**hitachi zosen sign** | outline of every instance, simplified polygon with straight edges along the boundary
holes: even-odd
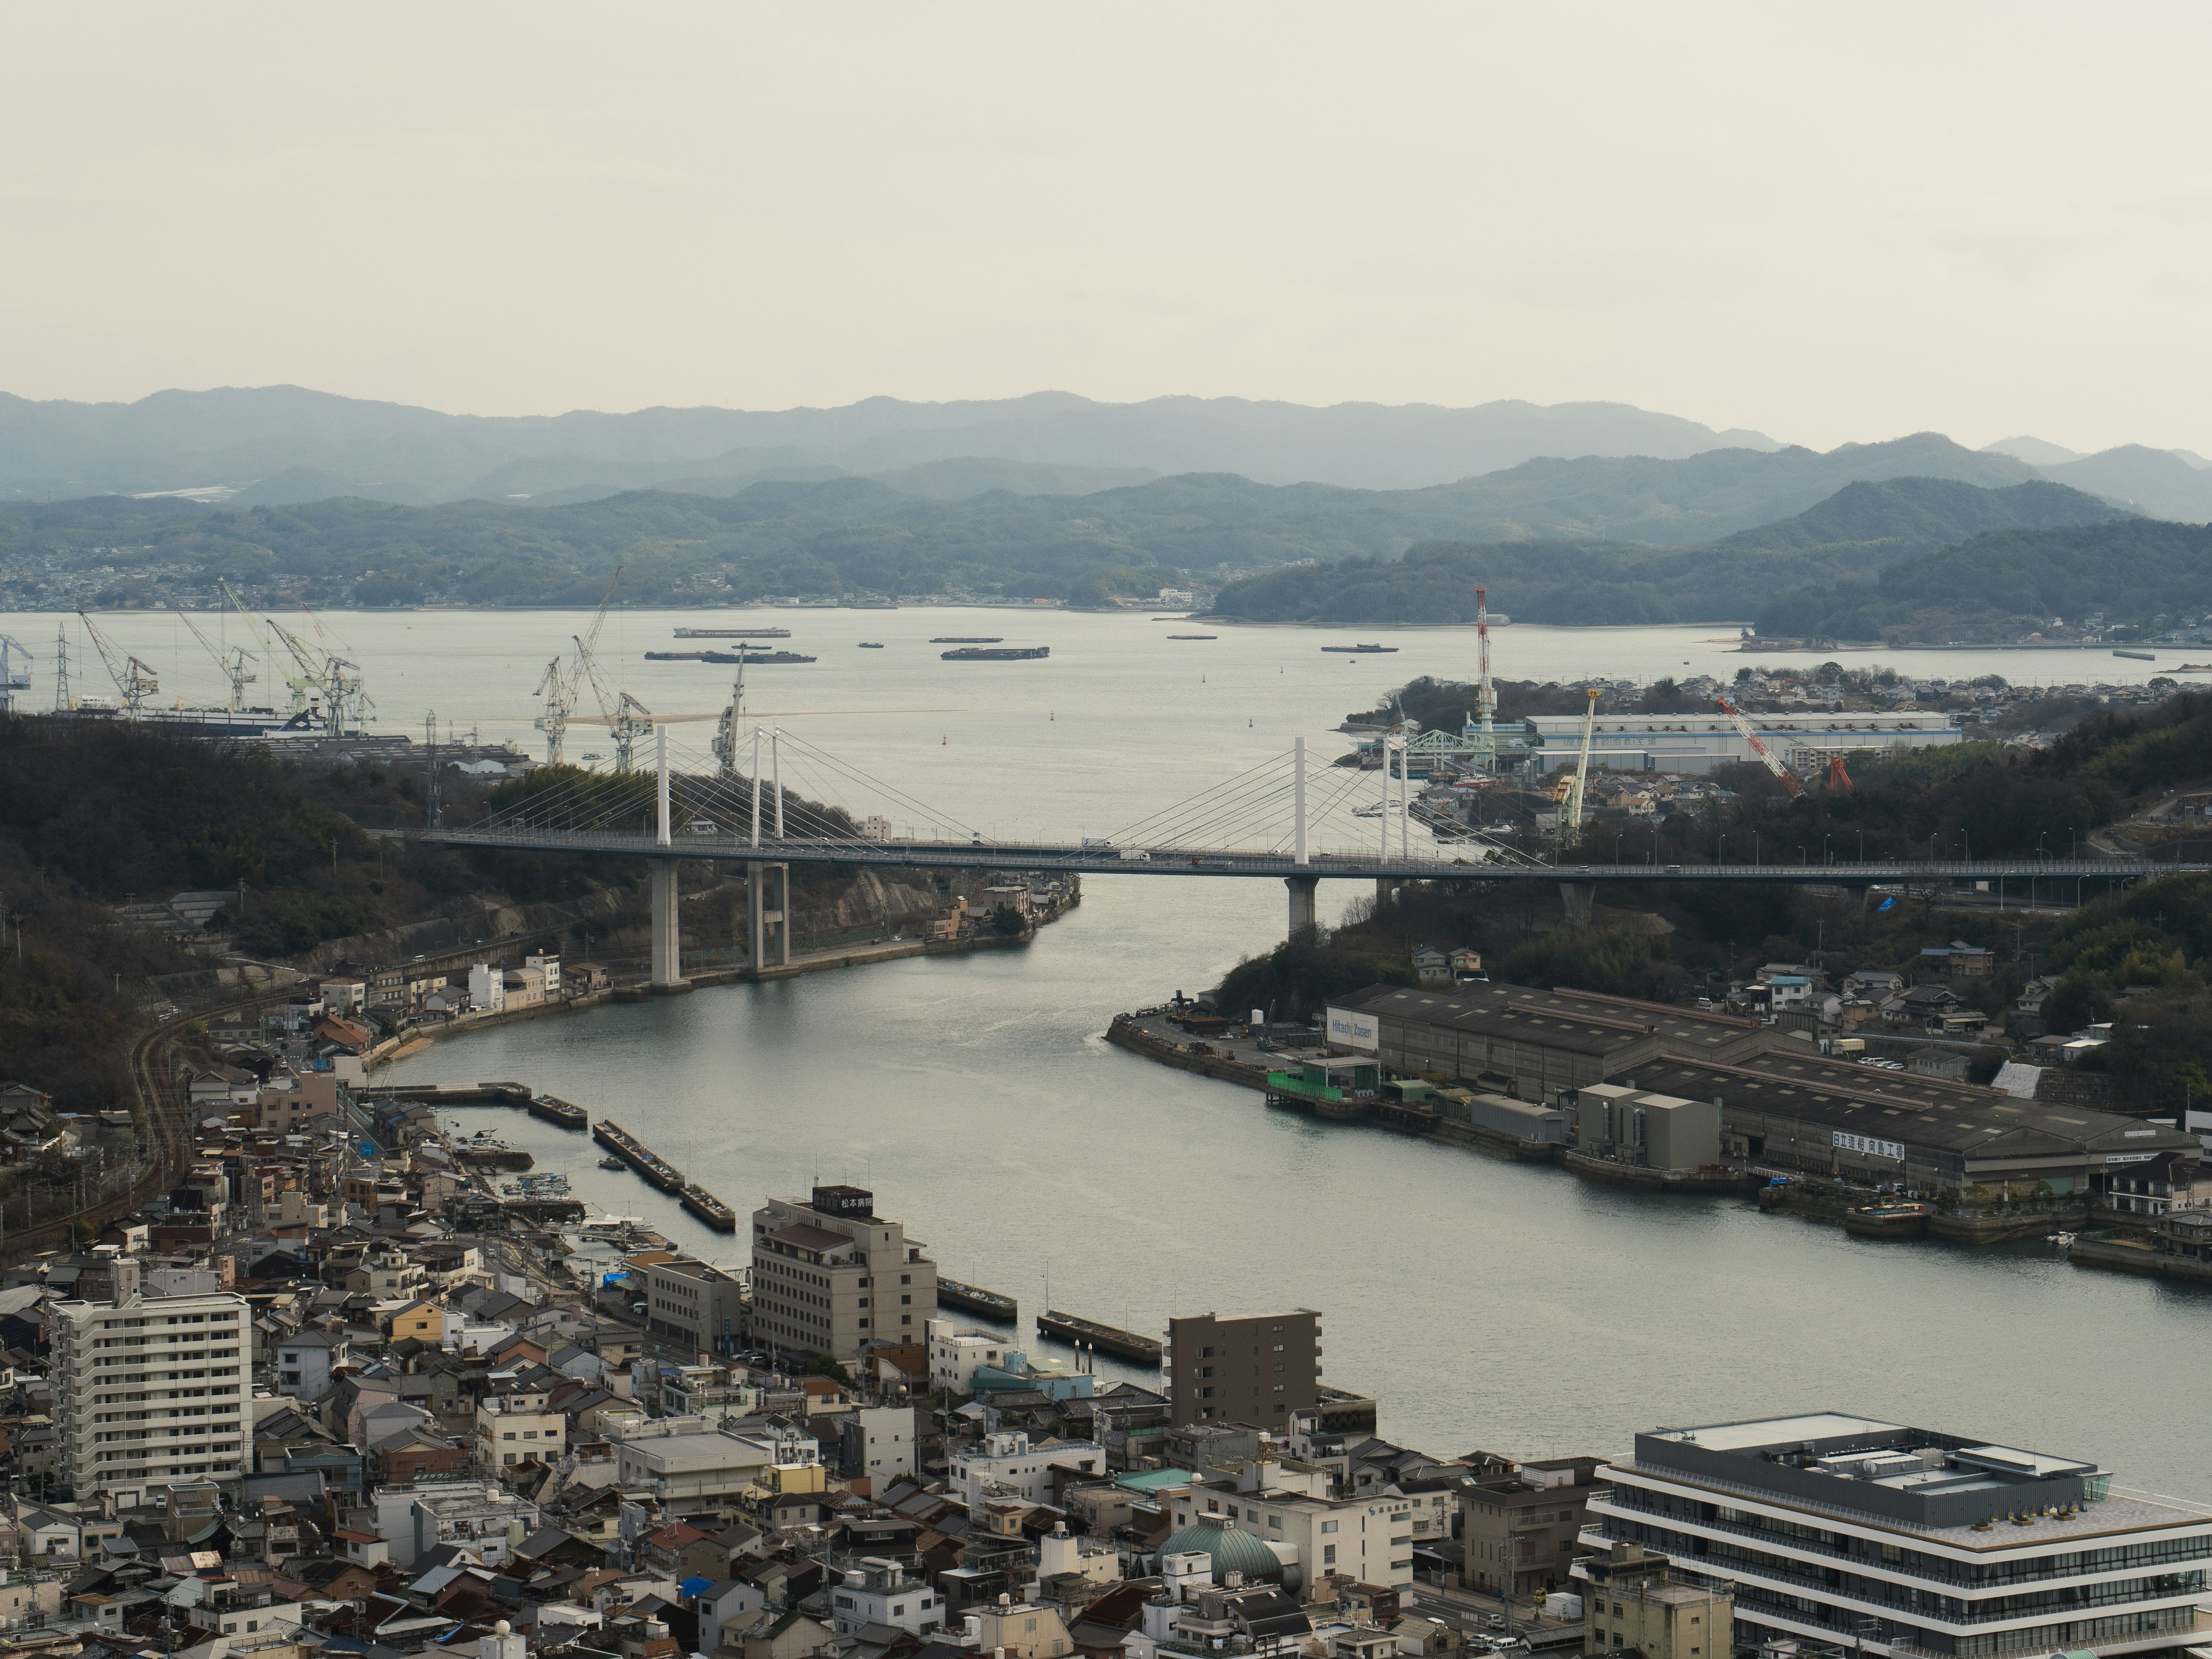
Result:
[[[1333,1045],[1372,1053],[1378,1048],[1377,1018],[1370,1013],[1330,1006],[1327,1012],[1327,1034],[1328,1042]]]

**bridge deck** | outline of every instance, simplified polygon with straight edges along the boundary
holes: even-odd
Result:
[[[1528,878],[1597,883],[1710,882],[1867,884],[1931,881],[2114,879],[2212,871],[2212,863],[2155,861],[2147,858],[2077,857],[1966,860],[1734,861],[1724,864],[1615,863],[1530,866],[1485,856],[1481,850],[1401,857],[1317,853],[1300,865],[1288,854],[1259,850],[1122,849],[1009,842],[882,842],[788,839],[753,844],[738,837],[679,835],[665,845],[643,833],[491,829],[417,832],[416,840],[454,847],[783,864],[835,864],[945,868],[984,866],[1055,873],[1173,877],[1500,881]]]

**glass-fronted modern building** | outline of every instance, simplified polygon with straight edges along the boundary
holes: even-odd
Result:
[[[2203,1610],[2212,1560],[2212,1509],[2120,1491],[2095,1464],[1846,1414],[1815,1414],[1638,1434],[1632,1458],[1600,1474],[1612,1488],[1592,1499],[1583,1542],[1601,1550],[1614,1540],[1636,1541],[1733,1589],[1738,1651],[1785,1639],[1917,1659],[2009,1659],[2009,1656],[2091,1651],[2100,1656],[2150,1655],[2212,1640],[2212,1615]]]

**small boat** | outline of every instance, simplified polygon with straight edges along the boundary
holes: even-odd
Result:
[[[626,1170],[628,1166],[618,1158],[610,1156],[599,1159],[599,1167],[604,1170],[620,1171]]]
[[[859,643],[859,648],[868,649],[881,649],[884,647],[881,642],[864,641]]]
[[[1320,648],[1326,653],[1359,654],[1389,653],[1396,652],[1400,648],[1376,643],[1359,643],[1350,646],[1327,646]]]

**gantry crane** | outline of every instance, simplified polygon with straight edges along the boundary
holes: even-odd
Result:
[[[161,690],[155,672],[133,654],[127,653],[103,635],[81,609],[77,612],[88,635],[121,696],[127,715],[135,720],[140,716],[146,697]]]
[[[1784,764],[1759,735],[1747,718],[1724,695],[1715,700],[1753,753],[1784,785],[1789,794],[1795,796],[1803,793],[1803,787],[1794,773]]]
[[[1579,750],[1572,779],[1561,804],[1559,827],[1563,836],[1576,830],[1581,823],[1587,773],[1592,749],[1595,709],[1601,693],[1596,687],[1587,689],[1587,703],[1582,728]]]
[[[227,708],[235,714],[246,708],[246,686],[255,682],[258,677],[246,670],[247,654],[244,647],[234,647],[228,657],[185,612],[173,605],[169,608],[185,624],[228,679],[229,688]]]
[[[577,656],[566,666],[557,653],[549,663],[533,695],[543,698],[543,711],[532,725],[546,736],[549,765],[562,763],[565,733],[586,675],[586,665],[603,625],[607,610],[623,567],[618,566],[609,583],[592,620],[582,635],[574,636],[579,648]]]

